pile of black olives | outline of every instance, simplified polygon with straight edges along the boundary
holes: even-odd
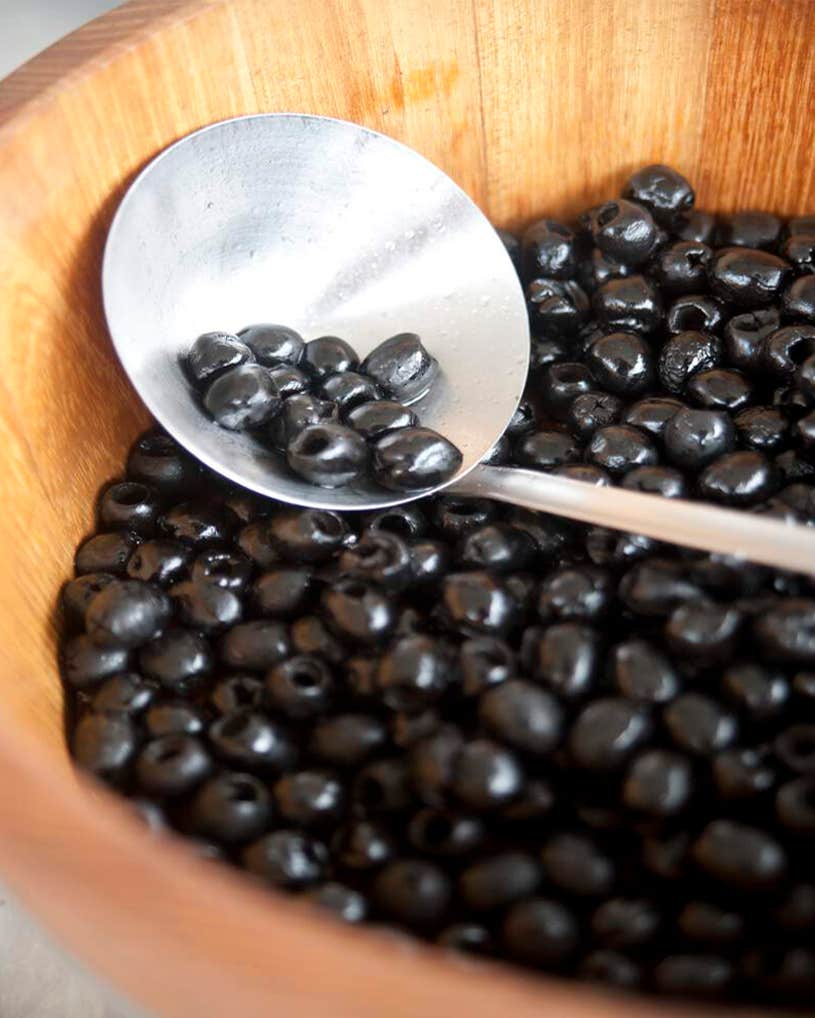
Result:
[[[438,372],[438,364],[415,333],[399,333],[382,342],[362,361],[347,341],[328,335],[307,342],[293,329],[279,325],[258,323],[237,333],[211,332],[199,336],[187,354],[186,369],[193,385],[200,390],[203,408],[222,427],[236,431],[251,430],[258,440],[281,453],[292,471],[312,484],[333,488],[349,485],[367,475],[389,490],[409,492],[435,487],[455,474],[462,462],[461,452],[451,442],[430,428],[420,427],[417,415],[408,406],[428,393]]]
[[[794,501],[807,495],[794,486],[815,474],[815,216],[784,221],[769,213],[748,211],[721,218],[693,210],[694,192],[681,175],[666,166],[649,166],[631,176],[621,197],[585,212],[574,229],[549,219],[534,222],[520,238],[502,234],[525,287],[534,337],[530,367],[529,410],[495,458],[590,481],[676,497],[697,497],[789,518],[805,518]]]
[[[485,501],[438,496],[369,515],[293,509],[254,497],[206,472],[161,431],[150,431],[132,447],[124,476],[100,494],[97,531],[76,552],[76,577],[65,586],[62,669],[70,705],[70,742],[76,762],[124,794],[154,830],[181,832],[199,853],[243,868],[260,882],[320,904],[346,922],[388,922],[445,947],[627,989],[713,1000],[810,1007],[815,1001],[815,591],[811,579]],[[527,396],[491,459],[673,497],[703,497],[809,526],[815,519],[815,217],[787,222],[755,211],[718,218],[693,210],[693,191],[679,173],[657,165],[634,174],[620,199],[590,210],[573,229],[546,219],[505,240],[526,286],[534,336]]]

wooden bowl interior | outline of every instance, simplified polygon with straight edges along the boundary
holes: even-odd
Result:
[[[449,172],[499,225],[518,225],[538,214],[566,215],[615,193],[631,168],[654,160],[673,164],[695,182],[699,207],[726,210],[757,205],[788,215],[815,208],[815,125],[809,100],[815,79],[810,0],[423,0],[170,0],[141,0],[88,26],[0,84],[0,434],[2,609],[0,620],[0,756],[7,771],[0,807],[0,860],[26,897],[48,910],[34,888],[45,857],[40,849],[60,836],[60,802],[75,804],[76,844],[115,836],[100,830],[111,808],[105,802],[84,813],[88,792],[77,786],[64,752],[61,693],[55,662],[55,597],[71,568],[73,548],[92,523],[94,495],[102,482],[121,471],[125,450],[147,418],[113,357],[100,308],[99,269],[106,228],[125,185],[142,165],[175,138],[214,120],[257,111],[309,111],[359,121],[408,143]],[[93,960],[124,981],[122,970],[83,942]],[[37,803],[50,790],[53,824]],[[484,996],[479,1014],[502,1005]],[[52,876],[64,864],[50,853]],[[168,1003],[166,1013],[188,1013]]]

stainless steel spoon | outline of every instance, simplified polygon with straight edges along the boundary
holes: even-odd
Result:
[[[345,489],[319,489],[294,476],[282,461],[247,434],[224,430],[208,419],[192,399],[180,361],[198,333],[269,320],[294,327],[308,339],[329,333],[347,338],[362,356],[384,338],[399,331],[417,332],[441,365],[441,378],[414,408],[423,422],[453,440],[464,453],[460,472],[444,486],[451,494],[479,495],[692,547],[804,572],[815,572],[815,530],[694,503],[592,485],[533,471],[482,465],[481,461],[501,435],[521,398],[528,367],[529,331],[524,298],[511,262],[491,225],[464,192],[426,159],[394,140],[349,122],[298,114],[246,116],[217,123],[186,136],[160,154],[136,178],[120,204],[107,238],[102,275],[104,306],[115,348],[137,391],[158,421],[199,460],[241,485],[285,502],[320,508],[371,510],[403,503],[430,494],[397,495],[372,484]]]

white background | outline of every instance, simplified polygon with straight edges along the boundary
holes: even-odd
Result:
[[[118,5],[110,0],[0,0],[0,79],[6,75],[17,66],[84,22]]]

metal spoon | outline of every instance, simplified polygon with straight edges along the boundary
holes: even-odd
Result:
[[[156,157],[133,182],[118,208],[107,239],[102,274],[104,306],[114,346],[137,391],[155,417],[184,447],[217,472],[266,496],[308,507],[371,510],[400,504],[431,493],[395,494],[371,484],[339,489],[320,489],[294,476],[278,456],[265,449],[248,434],[225,431],[207,418],[192,398],[180,361],[198,333],[270,320],[294,327],[307,338],[333,333],[349,340],[362,356],[389,334],[416,331],[441,365],[441,375],[429,394],[414,407],[423,423],[449,437],[463,451],[462,469],[444,486],[450,494],[479,495],[692,547],[804,572],[815,572],[815,531],[747,514],[613,488],[603,488],[533,471],[486,466],[481,462],[510,421],[523,392],[528,367],[529,331],[524,298],[513,267],[495,231],[473,202],[440,170],[403,144],[354,124],[318,116],[275,114],[243,117],[217,123],[186,136]]]

